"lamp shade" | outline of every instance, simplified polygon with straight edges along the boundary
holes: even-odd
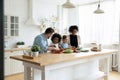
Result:
[[[75,5],[73,4],[68,0],[66,0],[68,1],[61,6],[64,8],[75,8]]]
[[[100,0],[99,1],[98,5],[97,10],[94,11],[95,14],[100,14],[104,13],[104,11],[100,9]]]
[[[100,9],[100,4],[98,4],[98,6],[97,10],[94,11],[94,13],[99,14],[104,13],[104,11]]]

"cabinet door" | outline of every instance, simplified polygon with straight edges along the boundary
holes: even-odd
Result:
[[[5,52],[4,61],[4,67],[5,75],[10,75],[11,73],[11,67],[10,69],[11,62],[9,57],[11,54],[11,52],[7,52],[6,54]]]
[[[19,30],[19,23],[18,25],[19,21],[19,17],[17,16],[10,16],[10,35],[13,36],[18,36]]]
[[[20,73],[24,71],[24,67],[22,61],[14,60],[12,60],[12,61],[14,65],[14,67],[13,74],[18,73]],[[14,52],[13,56],[14,54],[14,56],[17,55],[18,56],[19,55],[23,55],[23,51],[18,51]]]
[[[24,68],[24,67],[21,61],[13,60],[15,59],[10,59],[10,56],[23,55],[23,52],[21,51],[17,51],[13,52],[9,52],[5,53],[5,59],[4,63],[5,61],[4,65],[5,64],[4,68],[5,66],[4,70],[5,72],[5,76],[8,75],[10,75],[23,72]]]
[[[5,15],[4,18],[4,36],[7,37],[9,36],[9,24],[8,26],[9,22],[9,17]]]
[[[10,61],[7,56],[6,58],[5,56],[4,61],[4,69],[5,75],[10,75],[11,74],[10,69],[9,65],[10,67]]]
[[[14,36],[19,36],[19,17],[17,16],[13,16],[5,15],[4,18],[4,34],[5,38],[8,38]]]

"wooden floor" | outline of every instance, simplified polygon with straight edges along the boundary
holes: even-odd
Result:
[[[113,71],[111,73],[110,71],[109,80],[120,80],[120,73]]]
[[[5,77],[5,80],[24,80],[24,77],[22,73],[21,74],[13,75],[14,76],[9,76]],[[120,80],[120,73],[113,71],[111,73],[110,71],[109,80]]]

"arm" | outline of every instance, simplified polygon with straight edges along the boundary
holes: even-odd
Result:
[[[78,38],[78,47],[81,43],[81,40],[79,35],[77,36]]]
[[[51,42],[49,45],[49,47],[56,47],[54,46],[56,45]]]
[[[36,45],[40,46],[41,50],[44,52],[46,52],[48,50],[56,50],[55,47],[48,47],[48,42],[46,41],[41,37],[37,36],[34,41],[34,45]],[[45,43],[46,43],[46,44],[45,45]]]
[[[67,35],[68,39],[68,47],[71,48],[70,41],[70,37],[71,36]]]
[[[52,50],[50,51],[54,50],[58,50],[54,47],[48,47],[47,51],[48,50]]]
[[[41,36],[37,36],[34,41],[34,44],[32,45],[36,45],[40,46],[41,50],[44,52],[46,52],[48,48],[48,45],[47,41],[44,40]]]

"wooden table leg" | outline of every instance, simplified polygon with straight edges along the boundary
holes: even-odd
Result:
[[[50,75],[48,70],[45,70],[45,68],[43,68],[41,74],[41,80],[51,80],[49,76]]]
[[[105,58],[104,71],[104,72],[106,75],[104,78],[104,80],[108,80],[109,72],[109,57]]]
[[[31,68],[24,65],[24,80],[31,80]]]
[[[32,80],[51,80],[49,76],[50,76],[49,71],[50,70],[46,70],[43,68],[44,69],[39,70],[41,69],[33,69],[33,75]]]
[[[32,80],[42,80],[41,77],[41,70],[33,68],[32,75]]]

